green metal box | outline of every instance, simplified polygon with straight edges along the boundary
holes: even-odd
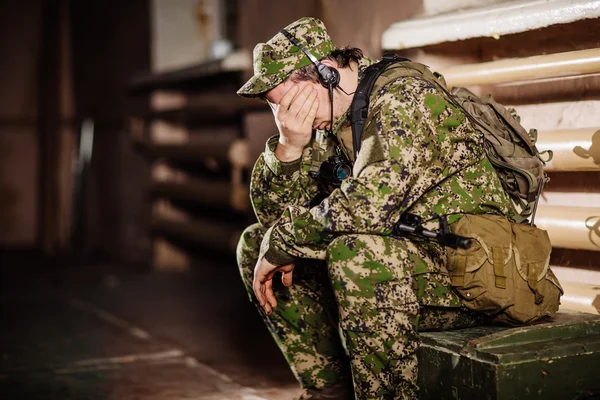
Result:
[[[451,331],[421,333],[423,344],[419,352],[419,382],[422,400],[499,400],[554,399],[566,400],[583,399],[600,399],[600,316],[586,313],[560,311],[552,321],[516,328],[488,326]]]

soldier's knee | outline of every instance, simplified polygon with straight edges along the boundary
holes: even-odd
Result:
[[[238,266],[242,275],[242,277],[251,276],[259,254],[260,246],[266,230],[263,226],[258,223],[256,223],[247,227],[241,234],[236,250],[236,257]]]
[[[328,246],[326,254],[326,260],[329,268],[336,268],[339,266],[354,262],[360,248],[364,247],[364,235],[354,234],[347,234],[335,238]]]
[[[350,274],[355,274],[359,269],[361,274],[367,273],[384,276],[392,276],[397,279],[409,277],[412,270],[412,265],[409,261],[409,245],[406,240],[393,238],[388,236],[360,234],[341,235],[333,240],[327,248],[327,262],[330,275],[346,276]]]

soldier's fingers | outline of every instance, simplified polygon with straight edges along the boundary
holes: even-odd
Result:
[[[316,117],[319,105],[319,101],[315,93],[314,99],[308,112],[303,122],[303,126],[312,128],[313,123]]]
[[[303,121],[304,117],[303,112],[307,112],[309,108],[304,111],[307,104],[311,99],[311,94],[315,91],[311,85],[306,85],[296,96],[291,103],[288,111],[291,118],[295,118],[300,117]],[[310,107],[310,105],[307,106]]]
[[[253,289],[260,305],[263,307],[266,301],[264,294],[264,285],[268,277],[263,271],[263,259],[257,261],[254,272],[253,279],[254,277],[253,284]]]
[[[317,92],[318,91],[314,90],[308,94],[306,99],[303,103],[301,107],[298,111],[297,116],[298,119],[300,124],[304,124],[304,120],[305,120],[307,115],[310,113],[312,106],[314,102],[317,97]]]
[[[283,272],[282,277],[282,283],[285,285],[283,286],[289,287],[292,285],[293,279],[293,270],[288,272]]]
[[[264,298],[262,294],[262,286],[263,286],[255,276],[253,283],[253,290],[258,302],[262,306],[263,306],[265,302]]]
[[[272,289],[272,280],[273,279],[269,280],[265,283],[265,296],[267,300],[267,301],[274,309],[277,305],[277,301],[274,295],[274,293]]]
[[[279,115],[283,112],[287,112],[289,108],[292,101],[296,95],[298,93],[299,89],[298,85],[293,85],[284,95],[280,101],[279,104]]]
[[[264,309],[266,314],[269,315],[271,314],[272,310],[272,309],[268,302],[263,306],[263,310]]]
[[[268,300],[267,299],[267,287],[268,281],[264,283],[261,288],[262,292],[262,296],[264,300],[264,302],[262,305],[262,306],[265,311],[267,315],[271,314],[272,310],[272,308]]]

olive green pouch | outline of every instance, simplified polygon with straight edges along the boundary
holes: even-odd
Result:
[[[448,265],[453,287],[467,308],[485,313],[492,317],[494,321],[510,324],[530,323],[547,316],[553,316],[558,310],[563,289],[549,266],[550,255],[552,248],[547,232],[538,228],[525,224],[511,223],[506,217],[491,215],[465,215],[456,223],[451,226],[451,231],[456,234],[472,238],[472,246],[468,249],[448,249]]]

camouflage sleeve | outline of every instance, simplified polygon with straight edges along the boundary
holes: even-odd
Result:
[[[361,149],[353,168],[353,176],[344,181],[341,186],[317,206],[311,209],[295,206],[287,207],[281,218],[267,233],[261,247],[261,255],[274,264],[279,265],[290,263],[297,257],[324,259],[328,243],[338,235],[350,233],[389,235],[401,212],[407,209],[429,189],[463,168],[479,161],[482,156],[481,137],[475,134],[461,112],[452,106],[436,87],[421,79],[413,77],[403,77],[381,88],[372,98],[368,120],[361,141]]]
[[[278,136],[273,136],[267,140],[265,151],[259,157],[254,167],[251,175],[250,192],[252,207],[259,222],[266,227],[273,225],[280,217],[285,209],[290,205],[307,206],[316,193],[316,187],[308,175],[306,164],[310,164],[311,154],[310,147],[306,148],[301,158],[291,162],[281,162],[275,155],[274,151],[278,142]]]

